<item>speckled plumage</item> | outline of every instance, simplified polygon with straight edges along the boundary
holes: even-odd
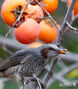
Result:
[[[11,77],[9,76],[13,77],[13,75],[16,76],[16,74],[22,74],[22,75],[27,77],[28,76],[32,76],[32,75],[37,73],[41,71],[45,66],[48,62],[48,58],[53,56],[54,54],[58,54],[56,55],[60,54],[60,51],[58,50],[60,50],[57,46],[49,44],[44,44],[46,45],[36,48],[28,48],[21,50],[17,52],[12,56],[8,57],[5,61],[0,64],[0,72],[3,72],[4,76]],[[49,52],[52,52],[52,55],[48,55]]]

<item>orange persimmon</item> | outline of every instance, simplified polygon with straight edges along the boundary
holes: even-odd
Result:
[[[5,0],[3,4],[2,3],[1,12],[1,16],[4,22],[9,25],[12,26],[15,21],[16,21],[17,17],[19,14],[18,15],[17,11],[21,11],[23,9],[27,2],[25,1],[27,0]]]
[[[47,21],[44,20],[40,22],[40,29],[39,40],[40,40],[46,43],[51,43],[55,41],[58,35],[58,31],[56,27],[54,25],[52,26],[49,24],[45,22]],[[60,25],[57,26],[60,28]]]
[[[57,9],[58,5],[58,0],[42,0],[43,2],[43,7],[50,13],[52,13]]]
[[[77,15],[78,13],[78,0],[76,0],[75,7],[74,5],[74,9],[73,12],[74,10],[74,15]],[[71,3],[72,0],[67,0],[67,9]]]
[[[16,28],[14,33],[16,38],[19,42],[23,44],[27,44],[31,43],[36,40],[39,35],[40,30],[40,26],[35,20],[31,19],[27,18],[29,19],[25,19],[27,20],[21,24],[18,28]]]
[[[25,11],[26,13],[27,11],[28,17],[29,18],[31,18],[37,21],[38,22],[42,21],[41,20],[44,16],[44,14],[42,8],[38,5],[28,5],[28,6]]]

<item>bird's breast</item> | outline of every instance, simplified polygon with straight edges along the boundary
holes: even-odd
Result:
[[[20,72],[25,76],[30,76],[36,73],[41,71],[44,67],[46,65],[46,61],[43,59],[33,59],[35,60],[28,61],[24,64],[22,65],[21,70]]]

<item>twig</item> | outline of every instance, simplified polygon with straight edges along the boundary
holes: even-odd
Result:
[[[4,44],[9,48],[12,48],[16,50],[20,50],[21,49],[26,48],[26,45],[23,45],[18,42],[14,40],[9,38],[5,38],[1,36],[0,37],[0,47],[3,46],[4,43],[3,40],[7,43]],[[62,54],[58,56],[61,60],[73,63],[76,62],[78,62],[78,54],[70,53],[66,54],[65,55],[63,54]]]
[[[63,61],[63,59],[62,61],[59,57],[57,63],[61,69],[65,68],[66,66]]]
[[[64,19],[63,23],[61,27],[61,29],[59,33],[56,41],[55,44],[59,46],[60,45],[62,41],[62,37],[64,34],[64,33],[66,26],[67,26],[66,21],[69,22],[72,11],[74,7],[74,5],[76,1],[77,0],[72,0],[72,1],[68,9]],[[62,35],[62,36],[61,37],[61,35]]]
[[[20,22],[20,19],[26,7],[27,7],[31,0],[28,0],[27,4],[25,6],[22,10],[19,16],[12,26],[10,30],[6,33],[5,38],[10,34],[8,33],[11,33],[15,25],[19,20]],[[9,50],[6,48],[5,42],[4,40],[3,48],[5,51],[12,55],[13,53]]]
[[[58,35],[57,39],[55,43],[56,45],[60,46],[62,35],[63,37],[64,31],[67,25],[66,22],[67,20],[69,23],[70,16],[73,9],[74,5],[76,1],[77,0],[72,0],[72,2],[69,7],[68,9],[65,17],[63,23],[61,27],[61,29]],[[50,70],[44,80],[45,84],[46,86],[47,84],[49,79],[52,77],[54,69],[58,59],[57,58],[53,58],[52,61],[51,65]]]
[[[33,76],[36,80],[38,84],[39,88],[39,89],[43,89],[40,82],[40,79],[38,78],[34,75]]]
[[[78,62],[76,63],[75,63],[71,65],[70,66],[63,69],[58,73],[53,75],[52,79],[51,77],[49,83],[47,84],[47,88],[51,86],[56,80],[60,81],[59,76],[61,78],[69,72],[74,69],[78,67]],[[62,79],[61,82],[63,82]],[[73,82],[72,80],[71,83]]]
[[[72,16],[69,24],[71,25],[76,21],[74,20],[78,19],[78,14],[76,15],[74,17],[72,12]],[[65,32],[69,31],[69,27],[68,25],[65,29]],[[74,30],[73,32],[75,32]],[[77,32],[76,31],[76,33],[77,33]]]
[[[61,60],[66,61],[71,63],[78,62],[78,54],[71,53],[67,53],[69,54],[61,55],[58,56]]]
[[[57,80],[62,83],[68,83],[69,85],[70,82],[62,77],[61,76],[57,76],[53,78],[56,80]]]
[[[58,59],[57,58],[53,58],[52,61],[51,66],[49,71],[45,77],[44,82],[45,86],[45,88],[47,84],[49,79],[51,78],[49,77],[52,77],[54,70],[56,64]]]
[[[70,14],[72,12],[72,9],[73,9],[76,0],[72,0],[72,2],[69,8],[68,9],[67,13],[66,14],[65,18],[61,27],[61,31],[59,32],[58,39],[56,40],[56,43],[55,43],[56,45],[61,45],[59,43],[61,43],[60,37],[61,38],[61,34],[63,35],[64,33],[65,28],[66,28],[67,24],[66,23],[67,20],[69,22]],[[47,85],[48,81],[52,76],[53,75],[54,69],[58,59],[57,58],[54,58],[52,60],[51,66],[49,72],[47,73],[46,77],[45,76],[44,83]],[[56,22],[54,22],[54,19],[51,17],[49,13],[47,13],[44,8],[42,7],[42,5],[38,2],[39,5],[43,8],[44,11],[47,13],[48,16],[49,16],[49,18],[53,21],[58,30],[58,26],[57,25]],[[60,33],[62,33],[60,34]],[[58,74],[58,75],[60,75]],[[7,35],[6,35],[7,36]],[[77,64],[78,65],[78,64]],[[46,87],[46,86],[45,86]],[[41,88],[41,87],[40,88]]]
[[[26,81],[24,81],[24,83],[21,87],[21,89],[25,89]]]
[[[7,37],[10,32],[12,32],[13,29],[15,25],[19,20],[20,22],[20,19],[24,11],[28,5],[31,1],[32,0],[28,0],[28,1],[22,10],[19,16],[12,26],[10,30],[6,33],[5,38]]]
[[[49,13],[49,12],[45,10],[41,4],[41,3],[38,2],[40,1],[36,0],[38,4],[45,12],[48,16],[53,22],[59,32],[59,29],[56,22]]]
[[[11,55],[13,55],[13,52],[8,49],[7,48],[6,46],[3,46],[3,50],[9,54]],[[4,44],[3,44],[4,45]]]
[[[65,68],[60,72],[59,71],[58,76],[64,77],[62,76],[64,76],[72,70],[78,67],[78,62],[76,63],[75,63]],[[53,75],[56,76],[57,76],[57,74]]]
[[[5,44],[8,48],[12,48],[16,50],[24,48],[26,48],[26,45],[23,45],[16,41],[10,38],[5,38],[1,36],[0,37],[0,48],[2,46],[3,47],[5,41]]]
[[[69,27],[71,29],[74,31],[78,31],[78,29],[74,27],[73,27],[69,24],[70,23],[66,21],[66,23]]]

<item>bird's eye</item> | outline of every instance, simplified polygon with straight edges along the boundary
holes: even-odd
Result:
[[[51,47],[49,47],[49,50],[55,50]]]

